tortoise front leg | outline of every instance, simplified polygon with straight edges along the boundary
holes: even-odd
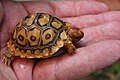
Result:
[[[74,54],[75,52],[75,47],[70,39],[67,39],[65,42],[65,48],[66,48],[68,53],[70,54]]]
[[[11,51],[7,50],[3,53],[3,59],[2,60],[5,64],[10,65],[11,62],[13,58],[13,55]]]

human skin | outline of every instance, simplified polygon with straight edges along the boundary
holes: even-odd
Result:
[[[7,45],[6,44],[10,37],[10,34],[14,28],[17,23],[24,17],[28,14],[31,13],[49,13],[53,15],[57,16],[64,20],[72,23],[72,27],[77,27],[81,29],[84,33],[84,38],[76,44],[77,49],[74,55],[64,54],[57,57],[47,59],[43,60],[38,60],[36,63],[35,59],[22,59],[17,57],[11,64],[11,66],[8,66],[0,62],[0,80],[52,80],[79,80],[80,78],[85,76],[96,70],[101,69],[110,65],[120,59],[120,11],[109,11],[108,7],[105,4],[91,0],[85,1],[60,1],[40,2],[28,2],[20,3],[8,1],[2,1],[0,4],[0,23],[1,21],[0,28],[0,54],[2,55],[3,52],[7,49]]]

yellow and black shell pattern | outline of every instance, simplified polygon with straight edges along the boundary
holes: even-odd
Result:
[[[67,34],[64,26],[66,26],[65,23],[67,22],[64,22],[58,18],[50,15],[51,14],[43,13],[37,13],[35,14],[31,14],[22,19],[16,26],[12,34],[11,38],[7,44],[9,48],[9,50],[13,52],[13,56],[20,56],[22,58],[45,58],[53,56],[60,48],[64,46],[64,40],[67,39]]]

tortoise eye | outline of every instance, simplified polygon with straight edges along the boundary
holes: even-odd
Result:
[[[30,38],[31,41],[35,41],[36,39],[36,37],[32,35]]]

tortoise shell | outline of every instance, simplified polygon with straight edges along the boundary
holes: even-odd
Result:
[[[43,13],[35,13],[37,14],[32,14],[27,16],[20,21],[16,26],[8,43],[7,44],[9,48],[9,50],[13,52],[12,55],[15,56],[20,56],[22,58],[45,58],[50,57],[54,55],[64,46],[64,41],[68,38],[67,31],[70,29],[65,27],[69,25],[69,23],[63,21],[56,17],[49,15],[51,14]]]

